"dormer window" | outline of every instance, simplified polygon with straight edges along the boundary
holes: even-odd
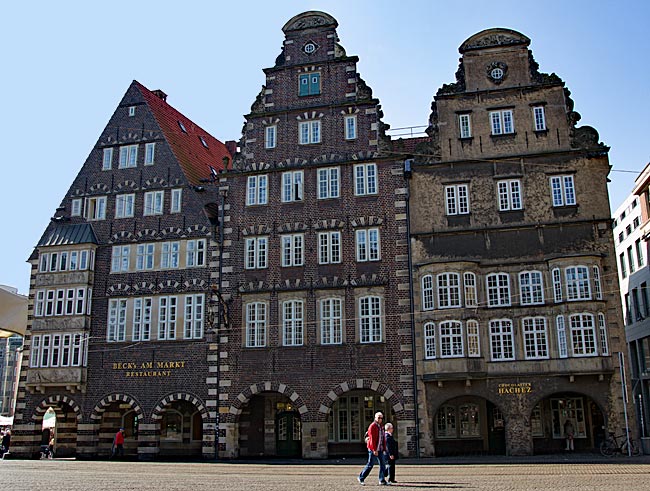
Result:
[[[299,96],[317,95],[321,93],[320,80],[320,73],[314,72],[313,73],[303,74],[299,75]]]
[[[131,117],[135,116],[136,111],[136,107],[135,106],[131,106],[128,108],[129,116]]]

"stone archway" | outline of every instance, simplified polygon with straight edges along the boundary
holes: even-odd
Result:
[[[144,413],[140,405],[135,398],[127,394],[121,393],[116,393],[104,397],[95,405],[90,416],[95,437],[95,446],[92,453],[94,457],[110,457],[114,437],[119,428],[125,428],[125,442],[124,447],[125,455],[131,457],[140,456],[141,452],[138,443],[140,434],[143,429]]]

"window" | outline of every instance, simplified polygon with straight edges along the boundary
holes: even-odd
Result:
[[[514,335],[512,321],[508,319],[496,319],[489,322],[490,341],[491,351],[491,357],[492,361],[501,361],[514,360]]]
[[[180,242],[176,241],[170,242],[163,242],[161,246],[161,263],[160,267],[163,269],[174,269],[179,267],[180,246]]]
[[[102,170],[109,170],[112,168],[113,148],[103,148],[103,153]]]
[[[491,123],[492,135],[497,135],[514,133],[513,113],[512,110],[503,110],[497,111],[490,112],[490,119]]]
[[[523,272],[519,274],[520,286],[520,299],[521,305],[527,305],[544,304],[542,273],[538,271],[532,271],[530,272]]]
[[[128,113],[130,118],[131,117],[135,116],[136,112],[136,108],[135,106],[130,106],[128,109]]]
[[[144,198],[144,207],[143,214],[144,216],[161,215],[163,214],[164,198],[164,191],[161,190],[159,191],[146,192]]]
[[[133,341],[150,341],[152,320],[152,298],[134,298],[134,305],[133,315],[132,338]]]
[[[36,317],[40,317],[44,315],[45,297],[45,290],[40,290],[36,292],[34,311],[34,314]]]
[[[145,270],[149,270],[153,269],[154,265],[154,256],[155,244],[138,244],[136,250],[136,270],[140,271]]]
[[[333,167],[331,168],[326,168],[318,169],[318,199],[339,198],[339,167]]]
[[[382,338],[381,303],[381,297],[373,296],[359,298],[360,339],[360,343],[370,343],[381,342]]]
[[[460,184],[458,185],[449,185],[445,187],[446,211],[447,215],[469,214],[469,205],[468,184]]]
[[[265,148],[267,149],[276,148],[277,140],[277,128],[276,124],[271,126],[265,126]]]
[[[329,232],[320,232],[318,235],[319,259],[319,264],[326,264],[341,263],[341,232],[337,231],[331,231]]]
[[[187,130],[183,123],[179,119],[178,122],[179,127],[183,133],[187,133]]]
[[[71,216],[81,216],[81,211],[82,200],[80,199],[73,199],[71,203]]]
[[[378,190],[377,187],[377,168],[376,164],[359,164],[354,166],[355,186],[355,195],[358,196],[377,194]]]
[[[430,310],[434,309],[434,298],[433,279],[433,275],[425,275],[422,279],[422,310]]]
[[[310,120],[312,121],[299,122],[299,144],[303,145],[312,144],[316,144],[321,142],[321,124],[320,120]]]
[[[531,317],[522,319],[522,326],[524,345],[524,353],[526,359],[544,359],[549,357],[548,350],[546,323],[546,319],[543,317]]]
[[[619,260],[621,277],[624,279],[627,277],[626,261],[625,258],[624,253],[620,253],[619,256]]]
[[[565,273],[567,288],[567,300],[571,301],[586,300],[591,300],[591,294],[589,280],[589,269],[585,266],[566,267]]]
[[[342,344],[342,299],[334,298],[320,300],[320,315],[321,337],[321,344]]]
[[[480,349],[479,326],[478,321],[474,320],[468,320],[466,325],[467,333],[467,353],[469,357],[480,357]]]
[[[320,73],[311,73],[307,74],[299,74],[299,96],[316,95],[321,94],[320,81]]]
[[[629,266],[630,274],[634,273],[636,269],[635,267],[633,253],[632,246],[627,247],[627,261]]]
[[[440,357],[445,358],[460,357],[464,356],[462,324],[457,321],[444,321],[439,324]]]
[[[596,299],[601,300],[603,299],[602,287],[601,282],[599,267],[594,265],[592,268],[594,279],[594,287],[595,295]]]
[[[624,232],[620,232],[618,236],[619,243],[622,243],[624,240]]]
[[[535,131],[544,131],[548,128],[546,126],[545,115],[545,110],[544,106],[533,106],[534,125]]]
[[[465,307],[474,307],[478,306],[477,294],[476,285],[476,274],[469,272],[463,273],[464,283]]]
[[[246,304],[246,347],[264,347],[266,344],[266,313],[267,307],[265,303],[259,302],[255,302]]]
[[[284,172],[282,175],[282,202],[303,201],[303,171],[294,171],[292,172]]]
[[[291,300],[282,303],[283,340],[283,345],[288,346],[299,346],[303,344],[303,301],[299,300]]]
[[[147,165],[152,165],[154,164],[155,154],[155,143],[146,143],[145,146],[145,155],[144,164]]]
[[[560,358],[568,358],[568,347],[566,333],[564,316],[561,315],[556,317],[556,327],[558,343],[558,353]]]
[[[554,300],[556,304],[562,301],[562,292],[561,275],[560,268],[556,268],[552,270],[553,289],[554,295]]]
[[[498,181],[497,185],[498,189],[499,211],[505,211],[518,210],[522,209],[521,188],[520,180],[515,179],[511,180]]]
[[[471,125],[470,114],[461,114],[458,116],[459,128],[459,138],[471,138]]]
[[[137,157],[138,145],[129,145],[120,147],[119,156],[119,169],[127,168],[131,168],[136,167],[137,163]]]
[[[295,234],[291,235],[285,235],[281,236],[281,250],[282,257],[281,262],[283,267],[302,266],[304,261],[303,257],[304,245],[303,247],[304,238],[304,234]]]
[[[488,300],[488,307],[509,306],[510,304],[510,296],[509,275],[505,273],[491,273],[486,277]]]
[[[643,249],[643,245],[641,239],[637,239],[635,242],[635,246],[637,261],[638,266],[640,267],[644,266],[645,262],[645,258]]]
[[[164,296],[159,298],[158,323],[158,340],[176,340],[177,309],[177,297],[173,296]]]
[[[344,116],[345,138],[347,140],[353,140],[357,138],[357,119],[356,115]]]
[[[262,237],[258,237],[246,238],[245,244],[246,252],[245,265],[246,269],[261,269],[267,267],[267,252],[268,238],[264,236]]]
[[[356,231],[356,258],[357,262],[380,261],[379,229],[375,228],[371,229],[362,229]]]
[[[576,205],[576,199],[574,185],[574,179],[573,175],[565,175],[561,176],[551,176],[550,181],[552,196],[552,203],[554,207],[567,206]]]
[[[130,256],[130,245],[124,245],[120,246],[113,246],[112,249],[111,272],[126,272],[129,270]]]
[[[438,411],[436,417],[436,436],[439,438],[456,438],[457,434],[456,421],[457,421],[456,408],[455,406],[442,406]]]
[[[180,213],[182,205],[182,188],[171,189],[171,194],[170,213]]]
[[[107,341],[112,342],[116,342],[125,341],[126,337],[126,326],[127,304],[127,299],[109,299],[109,307],[107,331]]]
[[[603,313],[598,313],[598,323],[599,331],[600,349],[601,355],[605,356],[609,355],[608,339],[605,316]]]
[[[86,198],[86,204],[85,208],[86,212],[86,220],[104,220],[106,217],[106,204],[107,200],[106,196],[99,196],[101,197]]]
[[[121,195],[116,195],[115,218],[129,218],[134,216],[135,194],[125,194]]]
[[[255,205],[263,205],[267,204],[268,196],[267,179],[267,175],[260,175],[256,176],[249,176],[247,182],[247,194],[246,205],[250,206]]]
[[[186,255],[186,267],[192,267],[205,266],[205,259],[206,239],[194,239],[187,242]]]
[[[577,314],[570,316],[570,324],[572,348],[573,356],[579,357],[584,356],[593,356],[597,355],[596,342],[596,335],[594,323],[594,319],[592,314]]]
[[[185,296],[184,334],[184,339],[200,339],[203,337],[204,321],[204,294],[197,294],[195,295],[189,295]]]
[[[57,367],[80,366],[82,357],[78,354],[83,350],[81,334],[77,333],[69,333],[65,334],[55,333],[57,334],[36,335],[32,336],[31,345],[29,366],[34,368],[41,367]],[[71,357],[71,351],[74,355]]]
[[[438,308],[454,308],[461,307],[460,292],[460,275],[457,273],[442,273],[437,275],[437,284]]]
[[[633,223],[632,225],[634,229],[638,228],[640,225],[640,216],[639,218],[638,216],[633,219]],[[637,201],[633,202],[636,203],[636,202]]]
[[[431,322],[424,323],[424,339],[425,359],[436,359],[436,343],[435,328],[435,324]]]

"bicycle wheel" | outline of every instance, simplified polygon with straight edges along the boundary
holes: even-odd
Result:
[[[641,454],[641,450],[640,446],[636,441],[632,440],[630,440],[630,447],[631,451],[630,455],[635,456],[637,456]],[[627,444],[624,444],[622,451],[624,455],[628,455],[628,451]]]
[[[612,440],[608,439],[608,440],[602,442],[600,446],[600,451],[603,456],[609,457],[613,456],[614,453],[616,449],[616,445],[615,444]]]

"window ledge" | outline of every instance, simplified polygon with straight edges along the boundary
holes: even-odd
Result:
[[[534,134],[537,136],[546,136],[549,132],[548,128],[547,128],[543,130],[534,130]]]
[[[516,132],[512,132],[510,133],[494,134],[490,134],[490,137],[494,139],[499,139],[511,137],[515,137],[517,134]]]

